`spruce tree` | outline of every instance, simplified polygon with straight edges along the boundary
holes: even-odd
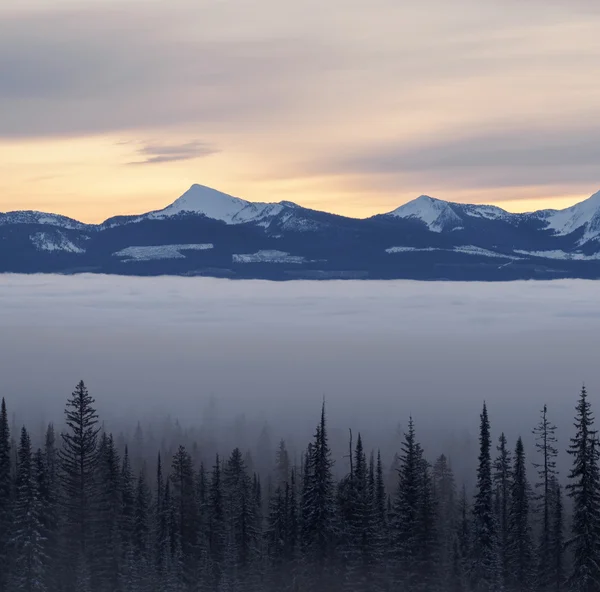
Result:
[[[508,543],[507,547],[508,571],[508,587],[517,592],[527,592],[533,589],[534,577],[534,568],[530,518],[530,488],[526,477],[525,456],[522,440],[519,436],[515,450],[513,475],[510,496]]]
[[[112,435],[103,433],[98,451],[98,459],[96,463],[96,489],[93,506],[95,519],[94,527],[93,556],[85,562],[91,576],[93,588],[101,592],[110,592],[119,589],[126,571],[121,533],[122,505],[122,490],[120,458]]]
[[[209,580],[211,585],[211,589],[216,590],[222,589],[224,580],[225,562],[225,550],[227,538],[226,532],[224,498],[222,477],[221,470],[221,462],[218,455],[212,470],[209,489],[208,508],[208,549],[210,572]]]
[[[418,588],[420,574],[420,567],[418,559],[419,545],[420,507],[422,491],[422,460],[420,447],[416,441],[414,423],[411,416],[402,446],[400,458],[399,478],[393,508],[393,517],[391,525],[391,538],[392,561],[394,572],[393,585],[409,592]]]
[[[426,592],[432,592],[438,586],[439,558],[438,535],[436,528],[436,505],[429,463],[423,457],[422,449],[420,455],[421,473],[420,477],[421,487],[419,504],[418,541],[417,559],[419,568],[419,580],[416,589]],[[441,582],[445,584],[446,578]]]
[[[480,434],[479,438],[480,448],[478,463],[476,492],[473,507],[472,535],[470,580],[473,592],[497,592],[499,585],[499,577],[497,533],[497,525],[494,510],[491,457],[490,452],[491,447],[490,426],[486,405],[484,404],[480,419]]]
[[[176,535],[179,542],[182,561],[183,577],[186,585],[190,585],[193,579],[196,568],[195,558],[197,549],[198,537],[199,516],[197,502],[195,476],[191,457],[183,445],[179,447],[172,461],[170,478],[172,486],[172,501],[175,511],[175,523]]]
[[[536,450],[541,460],[533,464],[538,472],[538,480],[535,486],[540,492],[538,500],[539,502],[541,518],[539,542],[537,553],[537,580],[539,592],[546,592],[554,589],[551,580],[552,567],[554,563],[551,550],[553,497],[552,483],[557,474],[556,467],[557,448],[556,427],[549,421],[545,404],[541,412],[540,422],[534,430]]]
[[[600,568],[598,562],[600,551],[600,485],[598,471],[598,457],[597,432],[593,429],[594,421],[590,402],[588,401],[586,388],[583,386],[576,409],[575,425],[576,431],[567,452],[573,456],[573,465],[569,475],[570,482],[567,486],[573,505],[572,537],[570,543],[573,555],[573,568],[568,580],[570,588],[578,592],[592,592],[600,589]]]
[[[305,566],[309,571],[305,571],[305,583],[317,592],[323,592],[331,590],[337,580],[335,570],[335,528],[334,487],[331,454],[329,446],[325,410],[323,403],[320,422],[315,433],[314,442],[309,448],[307,455],[302,498],[302,550]]]
[[[64,530],[62,539],[65,545],[66,558],[76,557],[81,554],[81,574],[89,574],[89,563],[93,532],[93,503],[97,493],[97,483],[95,479],[95,471],[97,464],[98,417],[94,406],[94,399],[90,396],[84,383],[80,380],[66,405],[65,414],[68,431],[61,433],[62,446],[58,454],[62,484],[62,494],[61,498],[64,514]],[[70,571],[64,571],[67,586],[72,587],[73,582]]]
[[[25,427],[22,427],[20,442],[18,449],[18,458],[16,482],[16,496],[14,507],[13,537],[11,543],[14,556],[14,563],[12,577],[12,587],[15,591],[38,592],[46,592],[46,564],[44,552],[44,537],[41,516],[42,509],[39,497],[38,484],[31,447],[30,437]]]
[[[494,472],[493,477],[495,489],[494,494],[494,499],[497,527],[498,525],[498,550],[501,567],[501,583],[505,585],[509,577],[509,528],[509,513],[512,483],[511,456],[504,433],[502,433],[499,438],[497,449],[498,453],[494,463]]]
[[[7,588],[9,571],[9,538],[11,533],[12,509],[11,505],[12,499],[11,456],[11,439],[6,404],[3,397],[0,408],[0,564],[6,567],[0,570],[0,592],[7,592]]]
[[[555,477],[551,482],[550,491],[552,495],[552,514],[553,518],[551,528],[549,551],[551,560],[548,580],[551,592],[562,592],[565,581],[565,575],[564,554],[565,550],[564,531],[564,516],[562,494],[562,488]]]
[[[446,457],[443,453],[436,461],[433,468],[433,480],[437,510],[437,517],[436,521],[439,540],[439,555],[440,573],[441,577],[447,577],[453,568],[455,559],[455,547],[457,512],[456,499],[456,488],[454,475]]]

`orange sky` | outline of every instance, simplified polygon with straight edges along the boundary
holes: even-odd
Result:
[[[27,3],[5,0],[0,10],[0,138],[0,210],[40,209],[95,222],[117,214],[137,213],[164,207],[196,182],[254,201],[290,200],[311,207],[358,217],[388,211],[423,193],[452,201],[495,204],[513,211],[566,207],[600,190],[600,80],[596,69],[600,61],[599,14],[589,2],[548,1],[483,3],[472,0],[425,0],[417,5],[388,0],[330,0],[326,12],[316,0],[298,6],[271,0],[175,0],[171,5],[157,0],[35,0]]]

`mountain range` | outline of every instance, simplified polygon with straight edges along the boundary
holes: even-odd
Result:
[[[392,211],[364,219],[356,219],[305,208],[291,202],[253,203],[200,185],[194,185],[165,209],[134,216],[116,216],[100,224],[86,224],[61,215],[32,211],[0,212],[0,273],[99,273],[129,275],[198,275],[246,279],[332,279],[337,278],[449,280],[496,280],[600,277],[600,192],[565,210],[544,210],[528,213],[511,213],[495,206],[452,203],[423,195]]]

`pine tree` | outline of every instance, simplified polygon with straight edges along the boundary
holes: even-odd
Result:
[[[134,568],[134,580],[137,587],[140,591],[149,590],[153,572],[151,568],[152,564],[151,559],[151,537],[150,520],[151,496],[150,489],[147,483],[145,465],[142,463],[142,468],[139,474],[135,491],[135,502],[132,537],[132,549]]]
[[[398,484],[393,509],[393,518],[391,526],[391,549],[393,554],[392,561],[394,568],[394,578],[393,585],[409,592],[418,588],[420,574],[420,567],[417,556],[419,549],[419,535],[420,507],[422,491],[422,464],[421,451],[415,436],[414,423],[411,416],[402,446]]]
[[[211,571],[209,581],[213,590],[221,590],[224,581],[226,536],[225,513],[223,494],[223,487],[221,471],[221,463],[218,454],[213,468],[210,481],[208,505],[208,550],[210,570]]]
[[[562,492],[562,488],[555,477],[551,481],[550,491],[552,495],[552,512],[553,520],[551,526],[551,531],[549,549],[549,554],[551,559],[551,563],[549,567],[549,576],[548,580],[551,592],[562,592],[565,579],[564,552],[565,551],[564,530],[564,522]]]
[[[11,533],[12,511],[11,505],[12,499],[11,468],[11,441],[6,404],[3,397],[0,408],[0,565],[6,566],[5,569],[0,569],[0,592],[6,592],[7,588],[9,571],[8,569],[9,561],[9,538]]]
[[[96,466],[96,488],[93,507],[95,519],[94,526],[93,556],[86,563],[94,589],[103,592],[111,592],[120,589],[121,583],[126,570],[124,558],[121,534],[122,504],[122,489],[120,460],[113,437],[103,432],[98,451]]]
[[[234,573],[234,585],[245,590],[252,591],[258,585],[257,578],[259,555],[259,534],[257,526],[257,510],[255,493],[240,448],[235,448],[225,466],[223,474],[224,498],[227,537],[229,548],[229,557]]]
[[[310,566],[310,573],[305,573],[307,582],[315,592],[327,591],[332,589],[336,580],[335,567],[335,529],[334,486],[332,472],[333,463],[331,459],[326,422],[325,405],[323,404],[320,423],[316,431],[313,445],[308,449],[302,496],[302,550],[305,566]]]
[[[501,581],[504,586],[508,580],[510,575],[509,558],[509,512],[512,484],[511,457],[504,432],[499,436],[499,442],[497,447],[498,455],[494,463],[494,473],[493,478],[495,487],[494,498],[496,518],[498,529],[498,549],[501,566]]]
[[[474,592],[497,592],[499,586],[497,536],[497,527],[494,510],[491,458],[490,453],[491,444],[490,433],[490,425],[486,406],[484,402],[481,418],[479,441],[480,445],[479,462],[477,472],[477,488],[473,506],[473,542],[471,548],[471,555],[472,563],[470,571],[471,586]]]
[[[54,429],[53,425],[49,424],[46,431],[44,449],[43,454],[40,450],[36,455],[36,470],[41,511],[40,519],[42,524],[44,539],[44,554],[47,562],[46,577],[46,587],[50,590],[56,589],[60,582],[59,563],[59,521],[60,517],[59,504],[58,461]]]
[[[438,535],[436,529],[436,507],[429,464],[423,457],[422,449],[420,452],[421,476],[420,474],[421,487],[419,504],[418,543],[417,557],[419,568],[419,581],[416,588],[425,592],[432,592],[438,584],[437,578],[439,561],[438,550]],[[443,584],[447,581],[444,577]]]
[[[64,530],[62,539],[65,544],[66,559],[82,555],[81,564],[87,569],[92,538],[92,505],[97,493],[95,478],[95,471],[97,463],[97,440],[99,430],[96,426],[98,419],[94,406],[94,399],[90,396],[84,383],[80,380],[66,406],[65,413],[68,431],[61,434],[62,446],[58,454],[61,469],[60,473],[62,480],[62,494],[61,501],[64,507]],[[69,587],[73,586],[72,573],[65,570],[66,582]]]
[[[539,424],[533,431],[536,441],[535,446],[538,453],[541,457],[541,462],[534,463],[534,467],[538,470],[538,481],[535,488],[542,491],[538,499],[540,504],[541,524],[539,544],[537,552],[537,579],[539,592],[548,592],[553,589],[551,578],[553,559],[551,551],[552,527],[552,514],[553,498],[552,483],[557,474],[556,467],[556,459],[558,452],[556,447],[557,439],[555,435],[556,427],[548,420],[546,404],[543,406]]]
[[[384,481],[383,468],[381,457],[381,453],[378,449],[375,472],[374,493],[373,491],[372,499],[375,527],[374,552],[375,556],[376,568],[373,586],[375,592],[382,592],[386,589],[388,572],[387,566],[386,555],[388,551],[389,534],[387,498]]]
[[[376,572],[376,519],[369,488],[367,463],[363,447],[361,435],[359,433],[354,454],[353,472],[350,477],[348,491],[348,511],[346,523],[346,530],[348,534],[347,557],[346,588],[355,592],[370,592]]]
[[[290,466],[289,455],[287,450],[285,441],[281,439],[276,453],[275,472],[275,485],[283,488],[289,480]]]
[[[40,519],[41,511],[37,479],[32,453],[30,436],[23,426],[18,451],[18,459],[16,483],[16,497],[14,507],[13,537],[11,543],[14,553],[13,586],[15,590],[30,592],[46,592],[46,586],[43,526]]]
[[[569,578],[570,589],[579,592],[591,592],[600,589],[600,570],[597,559],[600,553],[600,486],[598,472],[598,461],[597,432],[593,429],[594,419],[585,387],[582,387],[581,394],[576,409],[575,425],[576,431],[567,452],[573,456],[573,465],[568,478],[572,481],[566,486],[573,501],[573,514],[572,537],[569,543],[573,553],[573,569]]]
[[[526,477],[525,456],[522,439],[519,437],[516,445],[514,461],[513,478],[511,486],[509,516],[509,527],[507,553],[508,565],[508,582],[510,589],[520,592],[527,592],[533,589],[533,583],[534,569],[530,519],[529,514],[530,487]]]
[[[170,477],[172,485],[172,500],[175,511],[175,523],[176,535],[179,542],[182,560],[183,577],[186,585],[190,585],[193,579],[196,568],[195,558],[197,549],[199,518],[197,503],[195,478],[191,456],[183,446],[179,446],[178,450],[173,458]]]
[[[448,576],[453,568],[455,560],[455,546],[457,513],[456,500],[456,488],[454,475],[446,457],[443,453],[435,462],[433,470],[433,479],[437,510],[437,526],[439,541],[439,552],[440,574],[443,578]]]

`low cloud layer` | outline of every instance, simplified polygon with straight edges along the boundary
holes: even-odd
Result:
[[[269,419],[275,435],[298,433],[301,441],[312,432],[323,395],[326,399],[332,425],[344,441],[348,426],[368,434],[371,446],[388,445],[377,438],[387,437],[412,414],[427,444],[475,435],[482,401],[488,402],[494,434],[502,428],[511,439],[520,433],[528,440],[542,405],[547,402],[565,447],[578,390],[585,380],[594,406],[600,404],[597,346],[600,323],[598,283],[581,281],[517,282],[504,284],[391,282],[235,282],[215,279],[102,277],[3,276],[0,285],[0,355],[3,361],[0,390],[19,417],[57,419],[69,393],[80,378],[85,379],[105,419],[124,421],[167,413],[187,424],[199,420],[211,395],[218,399],[220,417],[230,418],[243,413],[260,421]]]

